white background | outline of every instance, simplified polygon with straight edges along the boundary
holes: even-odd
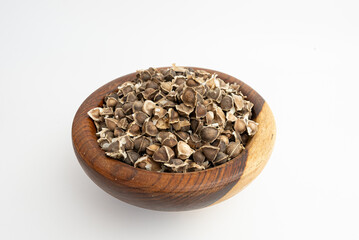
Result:
[[[0,0],[0,125],[1,129],[0,192],[0,239],[225,239],[358,239],[359,211],[358,103],[359,59],[359,18],[357,1],[126,1],[32,1]],[[85,98],[100,86],[117,77],[151,66],[167,66],[173,63],[215,69],[240,78],[255,89],[267,100],[275,115],[278,134],[274,152],[262,174],[242,192],[223,203],[206,209],[176,213],[150,211],[128,205],[108,195],[95,185],[83,172],[73,152],[71,140],[71,125],[75,112]]]

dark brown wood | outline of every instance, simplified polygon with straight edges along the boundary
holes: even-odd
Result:
[[[86,114],[89,110],[102,104],[105,95],[116,90],[118,86],[127,81],[134,79],[136,73],[132,73],[116,79],[106,84],[94,92],[82,103],[75,116],[72,128],[72,137],[74,150],[80,164],[88,176],[100,187],[108,193],[117,198],[130,204],[149,209],[168,211],[174,211],[189,210],[201,208],[211,205],[231,196],[244,187],[239,184],[242,175],[245,171],[249,150],[249,146],[236,158],[222,165],[204,171],[187,173],[163,173],[151,172],[133,167],[119,161],[113,159],[106,156],[97,143],[95,133],[95,127],[92,121]],[[242,93],[248,96],[248,99],[254,103],[254,118],[260,115],[263,106],[267,106],[264,100],[260,95],[247,85],[241,81],[229,75],[217,71],[206,69],[202,69],[212,73],[217,73],[220,78],[227,82],[240,84]],[[266,162],[262,162],[256,169],[263,168]],[[274,144],[265,147],[270,152]],[[249,145],[253,144],[257,141],[254,137]],[[275,126],[274,129],[269,129],[269,131],[273,131],[272,140],[275,133]],[[273,116],[269,116],[269,120],[274,122]],[[252,179],[248,178],[245,185],[249,183]],[[255,160],[251,160],[251,164],[255,164]],[[267,161],[270,156],[264,156]],[[258,142],[264,140],[259,137]],[[248,177],[252,174],[248,172]]]

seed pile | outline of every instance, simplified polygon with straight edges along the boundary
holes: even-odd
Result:
[[[97,130],[98,143],[108,156],[122,161],[135,167],[157,172],[185,172],[198,171],[222,164],[238,156],[244,148],[249,138],[257,132],[258,124],[251,119],[253,104],[239,91],[240,85],[226,83],[215,74],[211,74],[206,71],[180,67],[174,65],[170,68],[162,70],[153,68],[137,71],[136,79],[125,83],[118,87],[118,91],[105,96],[103,107],[96,107],[89,111],[88,115],[94,120]]]

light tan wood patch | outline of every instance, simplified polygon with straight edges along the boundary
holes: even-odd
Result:
[[[246,166],[242,175],[238,182],[234,185],[232,189],[224,195],[224,196],[214,203],[212,205],[216,204],[228,199],[236,194],[249,184],[253,180],[258,176],[265,166],[269,159],[272,152],[276,136],[276,129],[274,117],[271,110],[266,102],[265,102],[260,113],[255,120],[255,121],[259,123],[259,127],[258,131],[250,142],[246,147],[248,150],[248,156]]]

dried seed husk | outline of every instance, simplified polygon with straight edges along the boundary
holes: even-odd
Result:
[[[183,73],[187,71],[186,68],[182,67],[176,66],[176,64],[172,64],[172,68],[174,71]]]
[[[132,107],[132,111],[135,113],[139,111],[143,111],[142,110],[144,103],[141,101],[137,101],[139,100],[135,101],[134,100]]]
[[[230,142],[228,146],[227,147],[226,152],[230,158],[234,158],[238,156],[242,151],[244,149],[240,142]]]
[[[172,82],[173,86],[176,86],[177,87],[181,85],[185,84],[186,80],[186,78],[182,76],[178,76],[174,77],[174,78]]]
[[[153,115],[159,117],[157,118],[162,118],[166,115],[167,111],[167,110],[159,106],[156,106],[153,111]]]
[[[101,131],[97,132],[96,135],[97,137],[101,138],[105,138],[106,134],[106,132],[110,131],[106,126],[102,128]]]
[[[218,78],[220,88],[223,89],[225,89],[227,92],[229,88],[229,84],[223,81],[222,79]]]
[[[134,164],[140,157],[140,156],[137,152],[130,150],[131,151],[126,151],[127,157],[125,160],[126,160],[126,163],[130,163],[131,165],[135,165]]]
[[[154,161],[148,156],[145,155],[137,160],[134,165],[135,167],[148,170],[149,171],[154,171],[159,172],[161,169],[160,165]]]
[[[220,149],[217,147],[209,145],[205,145],[200,148],[200,149],[206,158],[206,160],[213,162],[216,159],[217,155],[218,154]]]
[[[115,107],[117,105],[118,101],[116,98],[112,97],[108,97],[106,101],[106,105],[109,107]]]
[[[218,107],[216,103],[212,101],[211,103],[206,106],[207,107],[207,111],[215,112],[216,108]]]
[[[189,136],[190,136],[188,132],[182,131],[177,132],[173,133],[181,140],[185,142],[187,142],[189,138]]]
[[[244,101],[242,97],[243,96],[235,95],[237,94],[232,94],[233,99],[234,103],[234,105],[237,111],[241,111],[243,109],[244,105]]]
[[[193,153],[194,151],[188,144],[183,141],[179,141],[177,145],[177,157],[184,160],[189,158]]]
[[[203,151],[198,150],[194,152],[193,155],[193,160],[198,164],[203,164],[203,163],[205,160],[205,155],[201,152]]]
[[[249,117],[251,117],[251,111],[254,105],[252,102],[245,100],[244,103],[244,108],[245,108],[247,113],[249,113]]]
[[[194,87],[194,89],[197,93],[203,97],[204,96],[207,94],[208,87],[205,86],[207,85],[201,85]]]
[[[239,91],[240,85],[236,85],[238,84],[236,83],[232,84],[228,87],[233,90],[231,91],[234,92],[234,93],[242,95],[243,94]]]
[[[225,97],[224,95],[220,103],[220,107],[223,109],[221,110],[228,111],[233,107],[233,101],[232,97],[231,97],[227,95]]]
[[[180,127],[179,131],[184,131],[186,132],[190,130],[191,125],[188,119],[180,119],[179,123]]]
[[[176,94],[176,98],[178,102],[179,102],[183,101],[181,100],[181,96],[185,87],[185,84],[180,84],[182,85],[177,86],[175,90]],[[176,86],[175,84],[174,87]]]
[[[172,69],[168,69],[166,70],[162,73],[164,77],[164,78],[166,81],[170,81],[175,78],[176,74],[174,70]]]
[[[102,129],[102,128],[106,128],[105,121],[104,123],[102,119],[101,121],[97,122],[98,121],[94,121],[95,127],[96,125],[96,130],[99,131],[103,130]]]
[[[126,115],[131,114],[132,114],[132,110],[133,102],[128,102],[124,104],[123,104],[122,108],[124,112]]]
[[[186,85],[189,87],[195,87],[199,85],[199,83],[193,79],[190,79],[186,81]]]
[[[207,112],[207,108],[203,105],[199,103],[198,103],[195,110],[196,118],[204,118],[206,116]]]
[[[156,102],[157,102],[163,99],[165,99],[165,95],[164,95],[160,92],[159,92],[154,96],[153,101]]]
[[[129,92],[131,93],[128,93],[126,97],[124,98],[126,98],[126,102],[131,102],[132,103],[136,101],[137,99],[137,97],[134,92]]]
[[[241,141],[243,145],[247,144],[247,143],[249,139],[249,135],[245,133],[239,136],[241,136]]]
[[[196,106],[197,100],[197,96],[196,92],[193,88],[187,87],[186,88],[185,87],[181,96],[181,99],[183,103],[187,106],[191,108],[194,108]]]
[[[172,124],[179,122],[179,116],[178,112],[177,112],[172,108],[171,107],[168,111],[168,113],[169,123]]]
[[[119,137],[119,141],[121,145],[121,149],[122,147],[126,150],[133,150],[134,148],[134,144],[133,140],[128,136],[127,135]]]
[[[101,108],[98,107],[94,108],[87,112],[87,113],[91,118],[92,119],[95,121],[101,121],[102,117],[101,119],[101,114],[100,114],[102,110],[102,108]]]
[[[173,124],[172,126],[174,130],[179,131],[189,131],[191,126],[190,122],[186,119],[180,119],[180,121],[178,122]]]
[[[193,133],[199,133],[200,131],[203,127],[203,121],[202,121],[198,119],[191,119],[190,125],[191,123],[191,129]]]
[[[161,89],[164,93],[168,93],[172,91],[172,82],[161,82]]]
[[[122,129],[121,129],[118,127],[116,127],[114,131],[114,136],[117,137],[125,135],[127,133]]]
[[[215,80],[217,76],[217,74],[215,74],[211,75],[211,77],[206,81],[206,85],[211,89],[215,89],[216,87]]]
[[[110,143],[110,142],[107,138],[103,137],[99,138],[97,141],[99,144],[101,148],[107,148]],[[102,146],[106,145],[105,146],[105,147]]]
[[[134,148],[137,152],[141,153],[139,152],[144,152],[146,149],[151,143],[151,142],[150,138],[148,138],[144,136],[141,136],[133,140],[134,144]]]
[[[168,162],[164,163],[165,166],[171,168],[172,171],[174,172],[181,173],[186,172],[186,171],[188,164],[188,163],[183,161],[180,159],[172,159]]]
[[[166,97],[168,100],[173,102],[176,101],[176,96],[177,96],[175,91],[173,91],[169,92],[166,96]]]
[[[211,143],[216,140],[220,133],[220,132],[217,128],[211,127],[203,127],[200,132],[200,136],[202,140],[202,141],[206,142]]]
[[[149,81],[151,79],[151,75],[149,71],[147,70],[143,70],[145,71],[139,71],[139,78],[145,81]]]
[[[177,143],[177,139],[175,138],[170,137],[165,139],[162,141],[163,146],[164,145],[165,146],[174,147]]]
[[[220,150],[218,151],[222,152],[225,152],[227,147],[227,144],[223,141],[219,139],[216,139],[211,145],[219,148]]]
[[[205,169],[212,167],[211,166],[210,162],[208,161],[206,161],[201,165],[205,167]]]
[[[154,96],[158,93],[158,90],[151,88],[146,88],[142,93],[143,98],[147,100],[153,100]]]
[[[165,130],[170,128],[170,124],[169,123],[168,118],[164,117],[165,118],[161,118],[157,120],[156,127],[161,130]]]
[[[146,119],[143,125],[142,129],[143,133],[144,133],[149,136],[155,136],[157,135],[159,131],[158,130],[151,120],[147,119]]]
[[[144,122],[148,119],[149,119],[149,116],[145,113],[141,111],[139,111],[133,114],[133,118],[137,125],[141,126],[142,127]]]
[[[227,162],[228,158],[228,155],[222,152],[220,152],[216,155],[218,156],[214,159],[216,160],[213,160],[213,164],[216,166],[224,163]]]
[[[221,134],[222,134],[228,138],[229,139],[230,139],[234,136],[233,135],[231,130],[223,130]]]
[[[118,95],[121,95],[126,96],[128,93],[133,91],[134,89],[134,84],[131,82],[126,82],[124,83],[120,86],[118,87],[119,91],[118,90]]]
[[[233,131],[234,129],[234,122],[227,121],[225,125],[224,130],[228,130]]]
[[[201,139],[197,134],[191,134],[189,138],[187,143],[188,143],[189,146],[193,149],[198,149],[202,146]]]
[[[167,132],[161,132],[157,135],[157,139],[161,142],[162,145],[167,146],[171,148],[175,146],[176,146],[177,142],[177,138],[176,137],[173,133]]]
[[[112,131],[114,131],[117,126],[118,120],[113,118],[105,118],[105,122],[108,129]]]
[[[129,123],[132,123],[134,120],[133,115],[126,115],[126,117],[125,117]]]
[[[233,135],[235,139],[235,142],[242,142],[241,136],[236,130],[235,132],[234,130]]]
[[[163,146],[158,149],[158,150],[154,152],[153,156],[153,160],[157,162],[167,162],[171,159],[174,158],[175,154],[173,150],[169,147],[167,146]]]
[[[111,152],[119,152],[121,148],[120,143],[118,140],[114,140],[113,142],[109,142],[111,143],[107,146],[106,151]]]
[[[222,93],[220,88],[216,88],[214,89],[212,91],[212,89],[207,92],[207,97],[214,100],[214,101],[218,102],[219,100],[219,103],[222,97]]]
[[[229,111],[226,113],[226,117],[227,121],[231,122],[235,122],[237,119],[238,118]]]
[[[165,98],[164,98],[157,102],[158,105],[164,108],[172,108],[176,106],[176,103]]]
[[[187,118],[194,109],[193,107],[189,107],[182,103],[179,105],[177,105],[175,106],[177,111],[179,114],[179,115],[183,116],[187,116]]]
[[[148,81],[147,83],[146,81],[145,88],[151,88],[156,90],[159,89],[159,86],[156,82],[152,81]]]
[[[186,160],[185,163],[187,163],[188,167],[187,165],[187,172],[192,172],[204,170],[205,168],[204,166],[197,164],[197,163],[190,160]]]
[[[124,158],[124,153],[122,152],[106,152],[105,154],[110,157],[116,159],[120,159]]]
[[[181,127],[179,122],[177,123],[172,124],[172,129],[176,131],[180,131]]]
[[[112,116],[114,114],[113,109],[114,108],[107,107],[106,108],[102,108],[101,112],[100,110],[100,115],[103,116]]]
[[[162,143],[163,140],[171,136],[172,134],[175,139],[175,135],[173,133],[165,131],[160,131],[157,135],[156,137],[157,141]]]
[[[226,123],[226,118],[224,113],[221,108],[216,108],[215,111],[215,116],[214,118],[215,122],[219,124],[220,126],[224,126]]]
[[[126,118],[124,118],[120,119],[117,123],[117,126],[122,129],[126,130],[128,125],[128,122]]]
[[[106,137],[106,133],[109,131],[111,131],[105,126],[100,130],[102,131],[97,132],[96,135],[97,137],[104,138]]]
[[[205,118],[206,122],[207,125],[213,124],[212,123],[214,119],[214,113],[212,111],[208,111],[206,114]]]
[[[143,106],[142,111],[148,115],[148,116],[152,116],[153,112],[153,110],[156,106],[156,105],[153,101],[149,100],[146,100],[143,104]]]
[[[238,118],[235,123],[234,126],[234,130],[240,134],[242,134],[247,128],[244,120],[240,118]]]
[[[149,146],[146,148],[146,153],[150,156],[152,156],[155,151],[157,151],[160,147],[160,145],[158,144],[153,144]]]
[[[227,136],[223,135],[220,135],[218,138],[218,140],[220,140],[224,142],[226,146],[227,145],[229,144],[229,140]]]
[[[130,136],[137,136],[141,134],[141,127],[139,125],[134,122],[130,123],[128,127],[127,134]]]
[[[160,83],[164,81],[164,76],[159,71],[155,73],[152,77],[153,81],[157,82],[155,83]]]
[[[109,140],[111,142],[114,137],[114,133],[111,131],[109,131],[105,133],[105,138]]]
[[[207,110],[211,110],[208,108],[210,107],[208,106],[213,104],[213,100],[211,99],[207,99],[209,98],[205,99],[204,100],[202,104],[207,107]]]
[[[124,112],[123,108],[116,108],[114,115],[116,119],[120,119],[125,117],[126,115]]]
[[[249,136],[253,136],[258,130],[258,123],[255,122],[251,120],[248,120],[247,129],[248,134]]]
[[[186,72],[186,78],[189,79],[195,79],[196,77],[194,70],[192,68],[188,68]]]

